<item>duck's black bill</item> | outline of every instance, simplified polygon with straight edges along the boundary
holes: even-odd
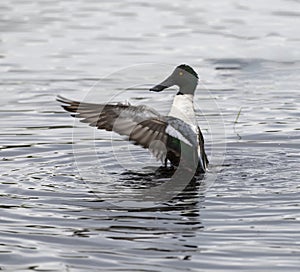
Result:
[[[167,86],[161,85],[158,85],[154,86],[154,87],[150,89],[150,91],[159,92],[167,88]]]

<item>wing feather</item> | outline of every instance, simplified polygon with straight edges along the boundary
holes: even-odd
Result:
[[[162,116],[154,110],[145,106],[134,106],[126,104],[97,104],[74,101],[58,95],[57,101],[62,103],[62,107],[74,117],[79,118],[81,122],[90,124],[90,126],[109,131],[113,131],[123,136],[127,136],[129,141],[144,148],[148,148],[153,155],[159,160],[163,161],[167,158],[174,165],[178,165],[181,158],[181,144],[186,145],[192,152],[198,153],[201,161],[201,167],[205,169],[208,162],[204,149],[204,140],[199,127],[196,135],[189,125],[185,123],[181,120],[170,116],[166,117]],[[200,150],[197,152],[198,144],[200,145]]]
[[[67,111],[70,112],[72,117],[79,118],[82,123],[87,123],[91,126],[109,131],[113,131],[121,135],[125,136],[136,145],[140,145],[145,148],[148,148],[157,159],[162,160],[167,156],[166,146],[168,137],[166,133],[167,124],[163,117],[156,112],[156,111],[145,106],[133,106],[125,104],[97,104],[74,101],[58,95],[57,101],[61,103],[63,108]]]

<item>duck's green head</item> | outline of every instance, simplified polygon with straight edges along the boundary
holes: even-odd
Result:
[[[194,69],[190,66],[185,64],[180,64],[182,65],[177,66],[171,75],[162,82],[159,84],[150,89],[150,91],[160,92],[161,91],[165,89],[175,85],[179,87],[179,91],[178,94],[194,94],[196,87],[198,83],[198,76]]]

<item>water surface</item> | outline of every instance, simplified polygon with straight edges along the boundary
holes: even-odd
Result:
[[[300,69],[299,34],[299,1],[245,2],[224,1],[217,3],[210,1],[190,1],[182,5],[181,1],[144,3],[133,1],[60,1],[55,0],[35,2],[25,1],[5,1],[0,4],[0,89],[1,93],[0,148],[1,169],[0,192],[1,196],[0,231],[0,269],[11,271],[209,271],[298,271],[300,263],[299,196],[300,99],[299,94]],[[104,199],[95,194],[95,186],[82,180],[73,155],[73,146],[86,144],[89,140],[81,130],[76,131],[73,145],[73,120],[56,104],[55,95],[62,94],[73,99],[83,99],[98,81],[93,93],[100,101],[112,92],[117,100],[129,99],[132,104],[148,104],[163,113],[167,113],[175,90],[157,95],[146,91],[149,84],[156,83],[170,72],[170,67],[187,62],[199,72],[200,82],[196,97],[197,113],[206,141],[211,161],[213,146],[226,146],[225,158],[221,165],[210,165],[219,172],[214,184],[207,190],[212,170],[201,180],[193,183],[176,198],[151,208],[111,206],[108,190]],[[99,183],[111,181],[108,177],[131,186],[135,180],[148,182],[153,174],[151,166],[156,164],[142,150],[128,145],[110,134],[89,130],[90,135],[96,138],[99,162],[112,175],[99,176]],[[111,162],[114,152],[123,160],[121,166]],[[127,159],[127,148],[139,159],[139,163]]]

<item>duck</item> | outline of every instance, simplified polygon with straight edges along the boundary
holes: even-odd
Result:
[[[181,64],[174,69],[170,76],[149,90],[153,92],[160,92],[173,86],[178,86],[179,89],[174,98],[170,111],[166,116],[161,114],[154,109],[145,105],[132,105],[129,103],[112,103],[104,104],[81,102],[69,99],[62,96],[58,95],[56,99],[61,105],[63,109],[71,113],[71,116],[76,118],[92,127],[108,131],[112,131],[126,137],[126,139],[134,144],[149,150],[155,158],[161,162],[163,168],[183,169],[191,171],[196,175],[205,173],[209,162],[205,151],[204,138],[197,120],[194,108],[194,95],[198,84],[199,76],[192,67],[186,64]]]

